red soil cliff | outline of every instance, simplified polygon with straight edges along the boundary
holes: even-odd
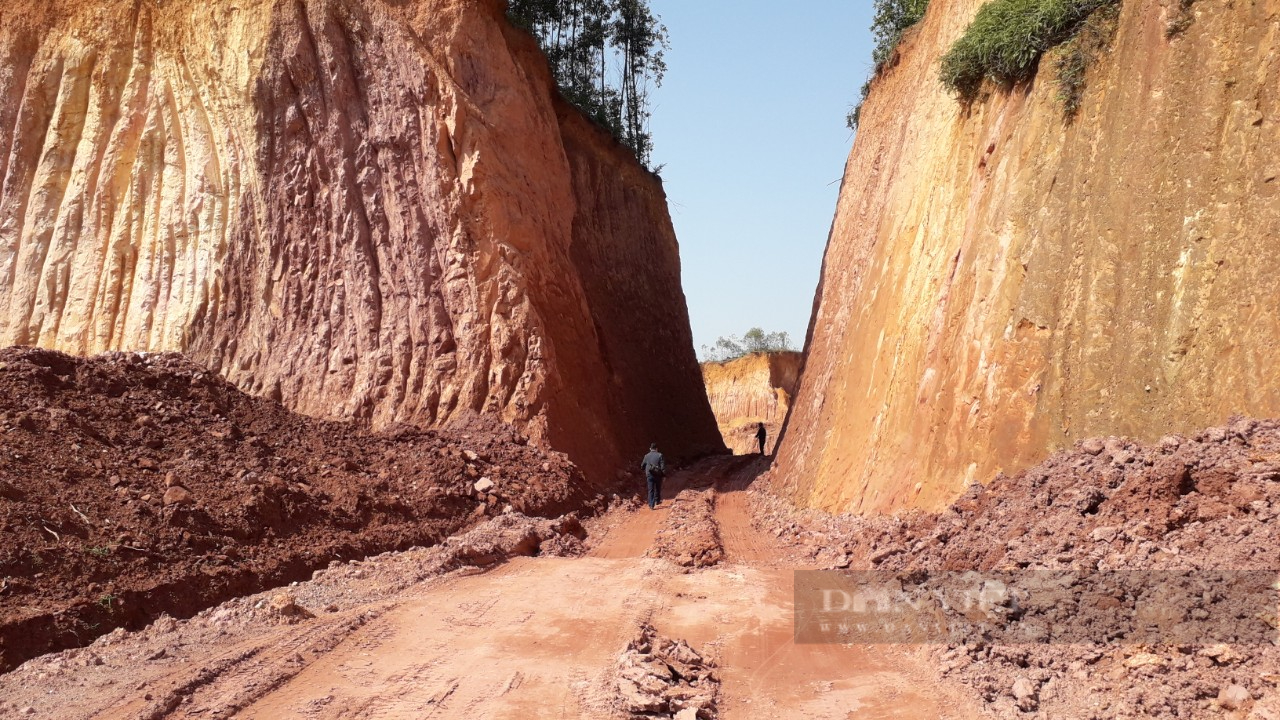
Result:
[[[1280,413],[1280,315],[1275,312],[1280,293],[1280,52],[1280,1],[1191,4],[1192,22],[1181,34],[1167,32],[1181,5],[1157,0],[1125,1],[1112,47],[1089,70],[1076,120],[1064,120],[1050,53],[1032,83],[988,90],[967,107],[938,83],[938,60],[967,27],[983,0],[933,0],[923,21],[906,35],[896,59],[873,84],[845,173],[811,325],[805,376],[779,453],[778,470],[799,502],[836,510],[876,512],[943,507],[971,483],[1027,467],[1079,439],[1097,435],[1125,435],[1147,440],[1220,422],[1234,412],[1264,417]]]
[[[767,436],[765,453],[772,453],[779,438],[779,433],[799,384],[804,355],[797,352],[776,352],[772,353],[755,353],[724,362],[708,362],[701,366],[706,392],[726,444],[736,455],[760,452],[756,434],[759,422],[765,424]]]
[[[514,424],[538,443],[566,451],[592,478],[601,479],[655,438],[676,455],[719,449],[713,418],[701,391],[680,283],[677,247],[660,183],[618,145],[559,101],[544,60],[530,37],[508,25],[496,0],[317,0],[38,2],[11,3],[0,24],[0,343],[38,345],[83,354],[118,349],[183,352],[240,386],[310,415],[361,420],[379,428],[398,421],[442,426],[481,412]]]

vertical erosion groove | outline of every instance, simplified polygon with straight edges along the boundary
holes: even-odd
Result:
[[[681,294],[675,242],[658,181],[582,119],[558,106],[546,63],[531,39],[508,26],[499,4],[447,1],[266,0],[257,3],[107,0],[89,7],[53,0],[46,27],[0,35],[0,59],[35,49],[0,99],[4,151],[0,225],[0,342],[32,342],[81,354],[109,350],[183,351],[245,388],[307,414],[358,419],[378,427],[398,422],[466,426],[480,413],[514,423],[535,440],[567,452],[594,479],[611,478],[623,455],[664,436],[673,455],[693,454],[719,445],[698,377]],[[646,282],[667,288],[660,298],[639,291]]]
[[[1280,411],[1280,389],[1262,379],[1280,371],[1280,319],[1266,310],[1280,294],[1280,256],[1273,250],[1280,222],[1276,193],[1280,68],[1275,2],[1237,4],[1197,16],[1195,30],[1170,41],[1156,4],[1125,2],[1112,49],[1092,66],[1073,122],[1065,126],[1053,77],[992,92],[965,106],[935,81],[937,63],[982,4],[972,0],[935,0],[929,13],[903,43],[898,63],[880,73],[867,100],[839,199],[812,321],[805,375],[779,455],[778,472],[799,501],[832,510],[884,512],[941,508],[971,484],[1023,469],[1091,435],[1127,435],[1146,440],[1216,424],[1233,413],[1270,417]]]

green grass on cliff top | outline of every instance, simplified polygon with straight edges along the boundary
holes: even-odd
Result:
[[[1005,83],[1023,81],[1034,75],[1040,57],[1047,50],[1071,38],[1090,14],[1102,7],[1116,4],[1121,0],[992,0],[981,8],[965,32],[942,58],[940,78],[944,85],[967,100],[974,99],[984,79]]]

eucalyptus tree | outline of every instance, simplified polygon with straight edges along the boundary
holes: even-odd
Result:
[[[652,146],[648,123],[651,88],[660,85],[666,68],[663,57],[668,45],[667,30],[652,12],[647,0],[510,0],[508,12],[513,22],[531,32],[537,39],[547,57],[562,95],[633,150],[642,163],[649,164]]]

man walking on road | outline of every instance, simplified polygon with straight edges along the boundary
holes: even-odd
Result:
[[[759,453],[764,456],[765,452],[767,433],[764,423],[762,422],[758,424],[758,428],[756,434],[756,439],[758,440],[759,448]]]
[[[651,510],[661,503],[661,491],[662,481],[665,475],[665,461],[663,455],[657,450],[657,446],[654,442],[650,447],[650,451],[644,457],[641,464],[641,468],[645,473],[647,482],[648,504]]]

